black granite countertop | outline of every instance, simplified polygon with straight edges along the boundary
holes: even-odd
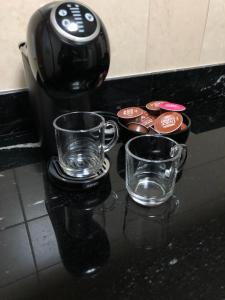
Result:
[[[107,181],[95,191],[70,193],[60,191],[50,183],[45,174],[45,165],[41,160],[40,149],[1,149],[0,196],[0,285],[0,299],[82,299],[86,300],[111,299],[119,300],[132,299],[225,299],[225,127],[208,130],[208,124],[202,124],[201,133],[191,133],[188,141],[189,155],[183,171],[177,183],[174,196],[165,204],[157,208],[143,208],[135,204],[127,195],[124,183],[124,169],[123,146],[120,142],[109,154],[111,164],[110,175]]]
[[[192,118],[192,131],[188,140],[188,158],[177,182],[174,195],[168,202],[156,208],[144,208],[135,204],[127,195],[124,182],[124,166],[125,162],[123,144],[119,142],[109,154],[111,164],[110,173],[105,182],[96,189],[85,192],[64,192],[52,185],[46,175],[46,167],[37,143],[33,127],[33,119],[30,109],[27,91],[0,95],[0,296],[0,300],[50,299],[103,300],[188,299],[225,300],[225,294],[225,107],[224,102],[225,88],[225,65],[148,75],[107,81],[93,96],[91,110],[115,111],[130,105],[144,105],[151,99],[163,99],[187,105],[187,114]]]

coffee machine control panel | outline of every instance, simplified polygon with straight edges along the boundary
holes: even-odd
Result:
[[[93,11],[86,7],[82,5],[75,2],[62,2],[54,8],[51,12],[50,20],[51,18],[51,23],[54,28],[61,36],[70,41],[77,42],[87,42],[93,40],[99,34],[100,30],[100,23],[98,18]]]

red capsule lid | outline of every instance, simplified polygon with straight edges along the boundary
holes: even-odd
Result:
[[[127,119],[134,118],[141,116],[143,114],[143,110],[141,108],[137,107],[130,107],[122,109],[117,113],[117,115],[118,117],[123,119]]]
[[[161,100],[159,101],[152,101],[147,104],[146,107],[148,110],[156,111],[160,110],[160,104],[167,103],[169,102]]]
[[[186,107],[182,105],[174,103],[173,103],[167,102],[169,103],[161,103],[159,106],[161,109],[171,111],[175,111],[180,112],[186,110]]]
[[[177,130],[181,127],[181,125],[183,122],[183,118],[181,114],[176,112],[167,112],[162,114],[155,120],[154,125],[154,129],[159,133],[171,133]]]

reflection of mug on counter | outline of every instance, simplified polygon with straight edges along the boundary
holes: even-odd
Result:
[[[109,176],[108,174],[105,180],[95,188],[75,193],[61,190],[54,186],[48,181],[45,182],[45,187],[47,199],[46,203],[46,207],[54,229],[57,240],[59,250],[62,261],[65,268],[68,272],[78,277],[84,277],[95,276],[104,266],[107,262],[110,256],[110,243],[105,228],[105,216],[107,209],[107,207],[112,205],[111,185]]]
[[[123,227],[123,233],[125,238],[136,248],[143,248],[147,250],[150,250],[161,246],[167,242],[168,230],[168,226],[171,217],[175,212],[179,204],[178,200],[175,196],[173,197],[163,204],[157,207],[151,208],[142,207],[131,200],[129,196],[127,196],[126,208],[125,213]]]
[[[66,231],[60,249],[62,260],[67,270],[75,275],[84,277],[96,275],[108,261],[110,254],[110,244],[105,229],[104,231],[105,223],[104,209],[101,214],[95,215],[95,210],[81,209],[71,206],[68,207],[65,207],[65,211]],[[65,240],[65,235],[67,236]]]

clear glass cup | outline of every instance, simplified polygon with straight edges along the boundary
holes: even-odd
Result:
[[[55,130],[56,142],[57,146],[59,163],[65,173],[71,176],[79,179],[90,178],[96,175],[102,166],[105,158],[105,152],[109,151],[116,143],[118,138],[118,129],[117,124],[113,121],[106,121],[101,115],[91,112],[72,112],[60,116],[55,119],[53,123]],[[105,131],[109,131],[113,132],[111,140],[105,145]]]
[[[185,161],[187,154],[187,150],[186,145],[181,145],[169,138],[159,135],[143,135],[132,139],[125,145],[126,153],[126,187],[129,194],[134,201],[142,205],[151,206],[159,205],[163,203],[172,196],[174,189],[178,171]]]

